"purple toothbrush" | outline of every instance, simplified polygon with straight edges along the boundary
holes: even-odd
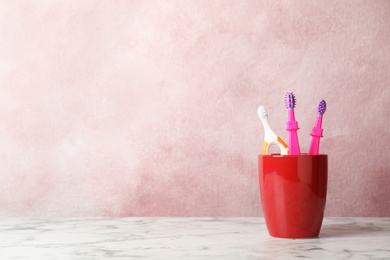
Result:
[[[300,155],[300,150],[297,132],[298,128],[299,130],[298,123],[295,119],[294,109],[296,104],[296,100],[294,95],[292,92],[288,92],[285,96],[285,104],[287,109],[288,107],[288,119],[287,126],[286,130],[289,131],[289,154],[292,155]]]
[[[325,100],[321,100],[318,105],[317,108],[317,118],[315,126],[312,129],[312,131],[310,135],[312,136],[311,142],[308,154],[311,155],[316,155],[320,152],[319,151],[320,138],[323,137],[322,132],[323,134],[322,123],[322,117],[326,110],[326,104]]]

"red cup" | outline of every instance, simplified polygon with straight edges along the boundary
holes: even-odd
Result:
[[[258,165],[261,197],[263,212],[269,234],[274,237],[287,238],[307,238],[318,237],[321,227],[323,219],[326,201],[327,187],[328,156],[323,154],[319,155],[309,155],[305,154],[297,155],[258,155]]]

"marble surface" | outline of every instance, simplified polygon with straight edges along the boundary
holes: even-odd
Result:
[[[285,239],[273,238],[268,235],[263,218],[64,218],[58,219],[2,218],[0,223],[0,259],[302,259],[390,259],[390,218],[325,218],[319,238],[311,239]]]

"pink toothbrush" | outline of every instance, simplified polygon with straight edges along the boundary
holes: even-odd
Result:
[[[295,119],[294,109],[296,104],[296,100],[294,95],[292,92],[288,92],[285,96],[285,104],[288,109],[288,119],[287,126],[286,130],[289,131],[289,154],[292,155],[300,155],[300,150],[297,132],[298,128],[299,130],[298,123]]]
[[[312,131],[310,135],[312,136],[311,142],[308,154],[311,155],[316,155],[320,152],[319,151],[320,138],[323,137],[322,132],[323,134],[323,129],[321,128],[322,124],[322,117],[326,110],[326,104],[325,100],[321,100],[318,105],[317,108],[317,117],[315,126],[312,129]]]

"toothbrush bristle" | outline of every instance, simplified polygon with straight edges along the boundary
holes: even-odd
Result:
[[[294,109],[296,105],[296,101],[295,96],[293,93],[294,92],[287,92],[285,96],[285,102],[286,108],[290,109]]]
[[[324,112],[325,114],[326,108],[326,104],[325,100],[321,100],[318,105],[317,107],[317,111],[319,116],[323,116]]]
[[[268,114],[266,108],[264,106],[260,106],[258,109],[258,114],[260,118],[266,119],[268,116]]]

